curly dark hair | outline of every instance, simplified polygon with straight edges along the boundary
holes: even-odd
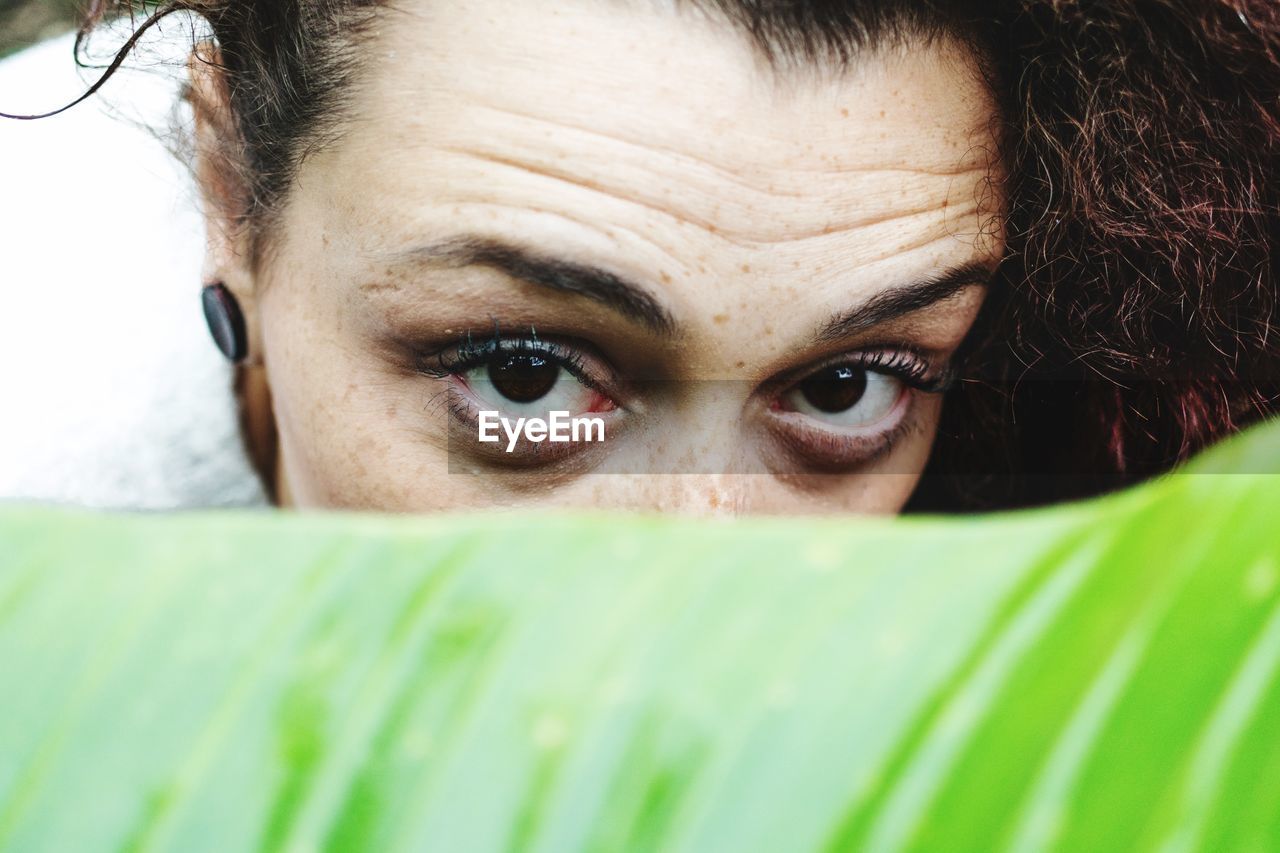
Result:
[[[732,24],[774,63],[845,63],[868,44],[895,37],[957,37],[978,56],[1001,109],[1001,154],[1007,173],[1007,252],[980,318],[964,348],[963,380],[949,395],[934,455],[911,508],[933,510],[1021,506],[1102,492],[1168,469],[1207,444],[1273,412],[1280,397],[1280,330],[1276,326],[1275,262],[1280,226],[1280,4],[1272,0],[769,0],[681,0]],[[361,40],[383,6],[382,0],[95,0],[81,35],[115,13],[137,14],[135,33],[108,70],[110,74],[146,29],[175,12],[192,12],[208,21],[234,126],[225,134],[237,142],[224,159],[243,187],[242,220],[260,247],[270,234],[272,217],[305,153],[340,134],[348,81],[359,66]]]
[[[1004,154],[1009,168],[1009,249],[974,347],[977,363],[964,393],[951,401],[934,470],[964,475],[958,484],[977,501],[1023,504],[1091,494],[1164,471],[1203,446],[1273,412],[1280,397],[1280,343],[1277,339],[1275,270],[1280,229],[1280,5],[1271,0],[1118,0],[1081,2],[1025,0],[1002,4],[996,52],[1005,122]]]

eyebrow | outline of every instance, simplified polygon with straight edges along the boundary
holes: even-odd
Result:
[[[487,237],[465,236],[445,240],[397,253],[392,258],[393,262],[423,263],[454,269],[476,266],[488,267],[523,282],[595,301],[667,338],[675,338],[678,327],[670,312],[644,287],[600,267],[547,256],[519,245]],[[816,337],[817,343],[828,343],[846,338],[893,319],[931,306],[954,296],[968,287],[988,284],[993,272],[989,265],[974,261],[952,268],[934,277],[882,291],[863,304],[837,316],[821,327]]]
[[[494,269],[522,282],[564,293],[581,296],[601,304],[623,316],[640,323],[661,336],[670,338],[676,336],[677,326],[670,312],[642,286],[602,268],[546,256],[520,246],[489,238],[460,237],[413,249],[397,255],[395,260],[421,262],[456,269],[477,265]]]
[[[987,286],[994,272],[989,265],[974,261],[960,265],[931,278],[882,291],[863,304],[832,319],[820,329],[816,337],[818,343],[829,343],[846,338],[888,321],[926,308],[955,296],[970,286]]]

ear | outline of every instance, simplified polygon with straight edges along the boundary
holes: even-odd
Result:
[[[206,250],[203,274],[206,282],[220,281],[236,298],[244,316],[248,341],[248,358],[237,367],[235,384],[244,435],[251,460],[273,500],[279,492],[277,441],[269,385],[264,364],[258,294],[259,289],[252,237],[248,224],[250,190],[245,169],[243,144],[235,121],[220,53],[212,43],[200,43],[193,52],[188,63],[190,79],[186,95],[194,117],[193,166],[206,222]]]
[[[248,224],[250,189],[245,171],[243,146],[230,103],[229,91],[218,48],[206,41],[196,47],[189,60],[189,84],[186,95],[194,117],[193,166],[205,219],[206,243],[204,278],[206,282],[222,282],[236,298],[245,317],[249,346],[248,361],[250,365],[260,364],[262,353],[257,295],[258,289],[252,236]]]

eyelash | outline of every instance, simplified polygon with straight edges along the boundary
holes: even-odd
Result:
[[[436,350],[419,354],[417,358],[419,372],[438,379],[459,375],[486,364],[496,355],[538,355],[551,361],[566,371],[585,386],[600,393],[607,393],[591,375],[579,350],[552,340],[540,339],[533,328],[505,335],[496,326],[492,335],[477,342],[469,335],[460,343],[454,343]],[[807,366],[803,371],[789,376],[779,384],[793,384],[826,367],[848,364],[860,369],[892,376],[916,391],[933,394],[947,391],[954,384],[955,374],[950,365],[933,374],[926,358],[910,347],[893,349],[872,349],[851,355],[847,353],[816,365]]]
[[[950,366],[945,366],[931,376],[931,366],[927,358],[911,347],[900,347],[893,349],[871,349],[850,355],[844,354],[820,363],[808,366],[800,373],[789,376],[784,382],[794,384],[826,368],[841,365],[849,365],[871,372],[877,372],[898,379],[912,389],[925,393],[942,393],[949,389],[954,382],[955,376]]]
[[[504,335],[496,327],[493,335],[477,342],[469,335],[459,344],[455,343],[435,351],[418,355],[418,371],[433,378],[442,379],[463,374],[470,370],[484,366],[496,355],[537,355],[550,361],[566,371],[585,386],[602,394],[607,393],[587,370],[584,358],[578,350],[551,340],[539,339],[535,330],[531,328],[517,335]]]

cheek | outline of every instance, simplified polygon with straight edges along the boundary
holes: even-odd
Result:
[[[867,474],[870,484],[872,512],[895,514],[901,512],[915,490],[926,466],[935,440],[944,401],[941,395],[917,395],[912,428],[897,442],[892,453],[874,470]]]
[[[262,306],[264,355],[279,438],[280,472],[295,505],[302,508],[336,508],[374,510],[436,509],[450,505],[449,495],[440,487],[447,483],[447,457],[445,450],[423,439],[431,420],[444,417],[424,391],[414,394],[414,378],[394,375],[345,335],[338,312],[328,312],[323,305],[291,297],[283,280],[271,289]]]

